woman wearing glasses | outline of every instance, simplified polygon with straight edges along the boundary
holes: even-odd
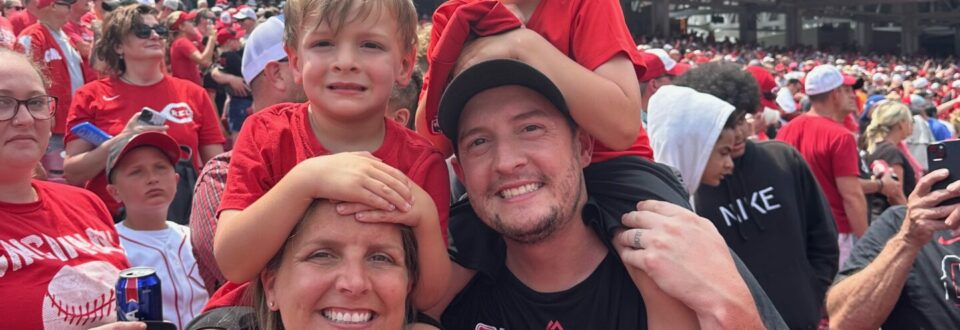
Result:
[[[0,297],[0,312],[3,316],[2,328],[19,329],[83,329],[116,321],[116,307],[114,287],[120,270],[129,267],[109,214],[101,201],[89,192],[75,187],[32,179],[33,168],[43,156],[50,138],[53,116],[58,105],[57,98],[48,95],[40,69],[24,56],[7,49],[0,49],[0,243]]]
[[[72,128],[84,122],[89,122],[114,137],[98,146],[70,132],[65,136],[66,148],[65,177],[72,184],[83,184],[104,200],[113,215],[117,217],[119,205],[106,191],[106,180],[103,174],[108,150],[120,137],[149,130],[164,131],[176,140],[185,151],[181,157],[191,160],[192,166],[185,170],[198,171],[207,160],[222,152],[224,139],[215,110],[205,91],[194,83],[165,75],[163,70],[165,51],[164,39],[169,32],[157,19],[157,11],[151,7],[140,5],[130,5],[111,12],[104,21],[101,38],[94,49],[94,54],[107,68],[109,76],[85,85],[77,91],[67,119],[68,127]],[[154,111],[153,117],[163,122],[162,126],[154,126],[138,121],[141,111],[146,108]],[[176,199],[168,219],[183,224],[187,219]],[[192,188],[178,188],[178,198],[185,196],[189,202]],[[181,180],[189,180],[188,176],[181,172]]]

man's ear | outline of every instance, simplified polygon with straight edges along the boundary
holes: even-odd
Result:
[[[581,168],[584,168],[590,165],[592,159],[594,143],[593,137],[588,134],[583,130],[578,128],[576,131],[575,139],[579,145],[579,155]]]
[[[302,64],[297,53],[296,49],[292,49],[288,47],[283,48],[287,54],[289,65],[295,81],[299,85],[303,85]]]
[[[402,126],[407,127],[410,120],[410,111],[406,108],[401,108],[394,111],[392,115],[388,117]]]
[[[416,65],[416,59],[417,51],[416,47],[411,46],[411,50],[406,53],[402,55],[400,72],[398,74],[396,82],[398,86],[405,87],[409,84]]]
[[[285,83],[283,75],[280,72],[280,66],[284,65],[276,61],[270,61],[264,68],[261,74],[264,76],[260,79],[265,79],[270,85],[273,89],[283,91],[287,88],[287,84]],[[292,65],[291,68],[292,71]]]
[[[461,183],[465,181],[465,178],[463,174],[463,170],[461,165],[459,162],[458,157],[455,155],[450,158],[452,167],[456,176],[460,179]]]
[[[264,296],[269,310],[274,311],[279,311],[279,305],[276,303],[271,304],[270,302],[276,302],[276,294],[274,288],[276,277],[276,271],[264,270],[260,274],[260,280],[262,284],[264,292]]]

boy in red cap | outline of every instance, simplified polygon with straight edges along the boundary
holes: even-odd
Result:
[[[182,330],[200,312],[208,297],[198,270],[192,247],[189,228],[167,220],[168,209],[176,193],[179,177],[174,168],[180,157],[180,147],[172,137],[160,132],[147,132],[130,136],[113,145],[109,150],[105,172],[109,183],[107,189],[114,198],[124,204],[126,217],[115,226],[131,266],[136,267],[146,266],[155,269],[160,278],[164,319],[168,320]]]

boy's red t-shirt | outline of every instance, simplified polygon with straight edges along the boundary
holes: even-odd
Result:
[[[192,40],[186,37],[181,37],[174,40],[170,48],[170,58],[171,72],[172,76],[193,82],[199,86],[202,86],[202,82],[200,72],[198,65],[191,60],[190,55],[199,51],[192,41]]]
[[[620,54],[626,55],[634,64],[636,68],[646,68],[629,31],[624,23],[625,19],[619,2],[612,0],[582,0],[550,1],[542,0],[526,23],[526,27],[538,33],[564,54],[591,71]],[[645,128],[641,127],[637,138],[631,147],[622,151],[615,151],[595,142],[592,162],[595,163],[626,155],[636,155],[652,160],[653,154]],[[432,135],[429,125],[432,119],[420,115],[416,117],[417,131],[425,135]],[[430,39],[430,49],[434,48],[442,33],[442,28],[435,26]],[[446,138],[441,134],[429,137],[433,141]],[[456,0],[453,2],[468,3],[486,0]],[[425,79],[423,90],[427,90],[429,82]],[[429,78],[440,79],[441,83],[447,80],[442,78]],[[456,5],[449,2],[444,5]]]
[[[116,321],[116,298],[115,287],[120,271],[130,266],[120,245],[110,214],[97,197],[80,188],[49,182],[34,180],[32,184],[40,198],[37,202],[22,204],[0,203],[0,297],[0,309],[3,315],[2,327],[12,329],[84,329]]]
[[[222,196],[218,214],[224,210],[244,210],[274,186],[297,164],[307,159],[330,154],[317,139],[311,128],[309,120],[308,103],[283,103],[268,108],[254,114],[246,119],[234,147],[227,178],[226,188]],[[383,145],[371,154],[387,164],[399,169],[431,196],[438,209],[441,230],[446,242],[450,192],[448,171],[443,156],[427,140],[393,121],[385,119],[386,129]],[[248,285],[228,283],[214,294],[205,309],[242,304],[243,291]]]
[[[73,105],[67,114],[67,126],[72,127],[86,121],[96,126],[110,135],[116,135],[122,132],[128,121],[146,106],[167,116],[167,133],[181,145],[189,147],[192,152],[194,166],[198,174],[202,166],[199,151],[201,146],[219,144],[223,144],[225,139],[219,125],[219,119],[205,90],[189,81],[166,76],[159,82],[149,86],[137,86],[128,84],[117,78],[111,77],[90,82],[77,90]],[[115,213],[120,205],[106,191],[107,180],[102,172],[86,183],[86,187],[102,198],[111,213]],[[68,131],[65,137],[65,144],[79,138]]]
[[[836,181],[838,177],[852,176],[859,177],[859,159],[855,138],[849,129],[842,124],[828,118],[809,114],[804,114],[791,121],[779,131],[776,138],[795,147],[806,160],[818,181],[830,205],[839,233],[848,233],[852,231]]]

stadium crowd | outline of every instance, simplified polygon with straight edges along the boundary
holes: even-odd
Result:
[[[617,0],[450,0],[431,13],[417,13],[411,0],[289,0],[285,2],[208,0],[3,0],[0,21],[0,294],[1,329],[160,329],[158,322],[117,321],[130,312],[116,285],[121,269],[152,267],[161,283],[164,329],[302,329],[307,328],[408,329],[761,329],[960,329],[960,175],[948,169],[960,169],[960,63],[955,59],[795,47],[760,47],[688,35],[666,39],[630,35]]]

